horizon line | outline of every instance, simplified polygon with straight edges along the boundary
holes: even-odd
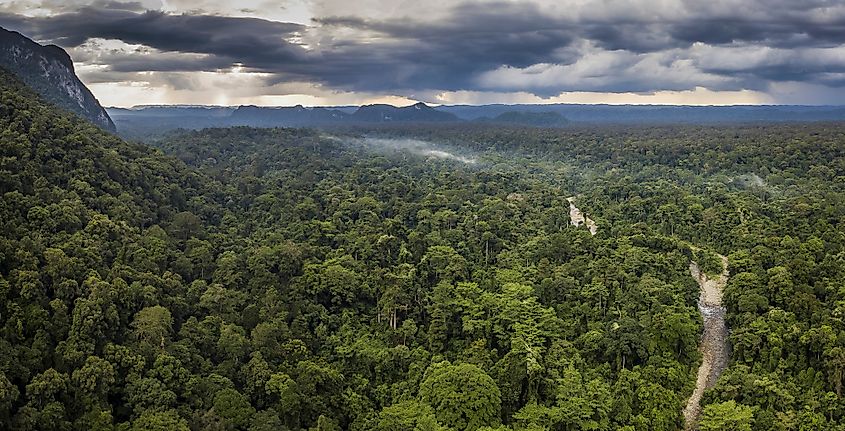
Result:
[[[608,107],[667,107],[690,108],[709,108],[756,107],[760,108],[767,107],[795,107],[818,108],[845,108],[845,104],[780,104],[776,103],[760,104],[747,103],[729,104],[684,104],[662,103],[565,103],[561,102],[549,103],[498,103],[476,104],[441,104],[422,102],[416,102],[405,105],[396,105],[385,103],[322,105],[299,104],[293,105],[272,105],[250,104],[228,105],[206,104],[176,103],[143,104],[127,106],[104,106],[105,109],[125,109],[162,108],[218,108],[222,109],[229,108],[254,107],[259,108],[324,108],[328,109],[347,108],[359,108],[369,106],[390,106],[396,108],[405,108],[423,104],[432,108],[451,107],[481,107],[502,106],[511,107],[530,106],[534,107],[551,106],[585,106]]]

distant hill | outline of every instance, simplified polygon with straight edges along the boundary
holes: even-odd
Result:
[[[531,126],[542,127],[558,127],[570,123],[565,117],[556,112],[535,112],[513,111],[508,111],[497,116],[491,119],[487,117],[480,117],[477,121]]]
[[[439,111],[450,113],[464,120],[473,120],[484,117],[492,118],[511,112],[533,113],[544,112],[551,112],[559,114],[571,122],[597,124],[705,124],[738,123],[837,121],[845,120],[845,106],[758,105],[716,106],[648,105],[558,104],[523,104],[519,105],[493,104],[491,105],[454,105],[437,107]]]
[[[413,105],[405,107],[397,107],[390,105],[382,104],[368,105],[362,106],[349,117],[353,122],[437,122],[460,121],[458,117],[453,114],[440,111],[423,103],[418,103]]]
[[[344,125],[384,123],[441,123],[463,121],[455,115],[441,111],[422,103],[404,107],[397,107],[383,104],[369,105],[358,107],[304,107],[300,105],[292,107],[270,107],[248,106],[229,107],[207,106],[142,106],[131,108],[108,108],[109,112],[116,123],[121,134],[128,137],[141,138],[159,135],[170,130],[179,129],[200,129],[212,127],[248,126],[257,127],[316,127]]]
[[[310,125],[341,122],[347,119],[349,115],[339,110],[316,107],[317,108],[308,108],[299,105],[292,107],[275,107],[271,108],[252,106],[240,106],[229,116],[230,125],[256,126],[260,127],[265,126],[271,127],[280,125],[293,126],[305,126]]]
[[[79,115],[108,131],[116,131],[115,126],[108,114],[87,87],[76,76],[71,58],[62,48],[54,45],[43,46],[20,34],[0,28],[0,67],[7,69],[46,100],[61,108]]]

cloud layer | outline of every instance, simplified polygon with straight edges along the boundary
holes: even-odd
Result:
[[[250,73],[268,88],[297,84],[312,91],[393,95],[437,101],[440,94],[525,94],[551,98],[565,92],[640,93],[705,90],[730,92],[751,91],[777,99],[783,88],[807,88],[810,94],[841,94],[845,81],[845,0],[713,0],[706,2],[694,0],[578,0],[539,2],[400,2],[362,1],[351,8],[345,1],[319,0],[284,3],[256,1],[238,9],[212,0],[197,2],[173,1],[168,8],[151,0],[142,2],[16,1],[0,8],[0,25],[66,48],[83,67],[84,78],[101,83],[154,81],[174,89],[202,86],[199,73]],[[290,22],[284,22],[285,11],[290,11]]]

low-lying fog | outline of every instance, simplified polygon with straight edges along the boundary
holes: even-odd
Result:
[[[405,138],[400,139],[367,137],[363,138],[342,138],[332,137],[329,139],[334,139],[342,141],[356,143],[373,149],[379,151],[405,151],[419,156],[440,159],[457,161],[466,164],[474,164],[478,163],[477,158],[469,156],[457,154],[452,150],[443,147],[434,143],[415,139]]]

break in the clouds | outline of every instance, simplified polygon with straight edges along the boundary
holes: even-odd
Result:
[[[303,101],[308,104],[353,103],[381,100],[421,100],[431,102],[483,102],[604,101],[711,103],[839,103],[845,84],[845,0],[667,0],[539,1],[533,2],[375,1],[305,0],[284,2],[257,0],[234,2],[211,0],[186,0],[122,2],[110,1],[11,0],[0,5],[0,24],[42,42],[56,43],[70,51],[83,78],[107,104],[128,105],[147,102],[200,103],[271,103]]]

